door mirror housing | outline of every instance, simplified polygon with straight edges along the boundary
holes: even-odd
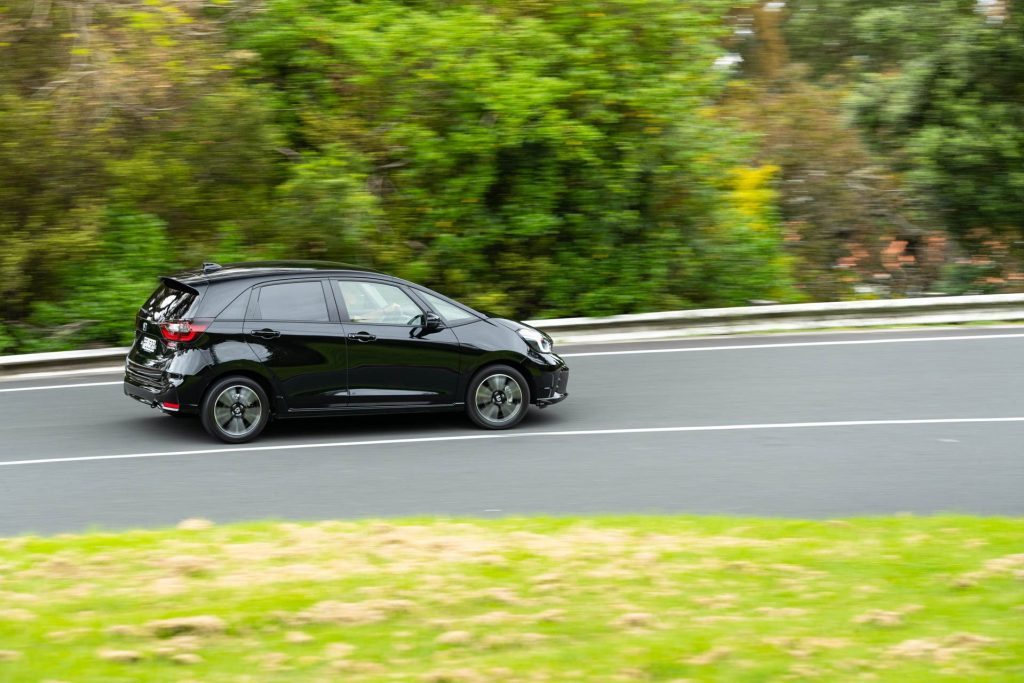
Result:
[[[423,315],[424,324],[424,328],[429,331],[443,328],[444,324],[441,318],[436,313],[428,312]]]

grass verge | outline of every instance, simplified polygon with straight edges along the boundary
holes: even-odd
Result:
[[[814,521],[687,517],[372,522],[262,523],[216,526],[194,521],[172,530],[0,539],[0,681],[430,681],[439,682],[533,681],[1022,680],[1024,670],[1024,520],[943,516]]]

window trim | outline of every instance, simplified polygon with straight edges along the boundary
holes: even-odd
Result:
[[[339,322],[337,309],[331,305],[333,299],[327,294],[325,280],[321,278],[301,278],[299,279],[287,279],[262,282],[251,288],[250,297],[245,319],[246,323],[271,322],[313,324],[335,324]],[[260,312],[259,303],[260,295],[263,288],[268,286],[307,283],[319,283],[324,297],[325,308],[328,315],[328,320],[277,319],[266,319],[256,314]]]

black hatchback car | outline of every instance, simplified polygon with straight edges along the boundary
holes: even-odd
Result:
[[[568,369],[545,333],[522,323],[486,315],[424,287],[380,273],[336,263],[299,261],[216,264],[160,278],[160,285],[138,313],[134,342],[126,360],[125,395],[172,415],[198,414],[209,434],[229,443],[247,442],[261,433],[271,418],[381,413],[465,410],[474,423],[488,429],[507,429],[521,422],[531,404],[544,407],[567,398]]]

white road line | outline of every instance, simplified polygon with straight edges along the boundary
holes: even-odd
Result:
[[[572,353],[559,353],[563,358],[667,353],[721,351],[784,348],[853,345],[926,342],[963,341],[1020,338],[1024,338],[1023,333],[1011,333],[1007,334],[921,337],[908,338],[826,341],[816,342],[799,342],[695,347],[588,352]]]
[[[478,440],[511,439],[541,437],[599,436],[656,433],[702,432],[755,430],[908,425],[992,423],[1024,422],[1024,416],[1011,417],[906,419],[744,424],[584,430],[528,432],[500,432],[481,434],[333,442],[246,447],[242,446],[192,450],[36,459],[0,462],[0,466],[14,466],[108,460],[153,458],[176,456],[330,448],[389,445]]]
[[[816,342],[800,342],[692,347],[674,348],[646,349],[569,353],[560,353],[563,358],[603,356],[696,352],[749,350],[783,348],[831,346],[952,341],[973,341],[1001,339],[1024,338],[1024,333],[1010,333],[1006,334],[949,336],[884,339],[826,341]],[[81,387],[114,385],[121,384],[121,380],[110,382],[100,382],[9,388],[0,388],[0,393]]]
[[[83,387],[121,385],[124,381],[117,381],[80,383],[56,385],[38,386],[28,387],[6,388],[0,389],[0,393],[29,391]]]

